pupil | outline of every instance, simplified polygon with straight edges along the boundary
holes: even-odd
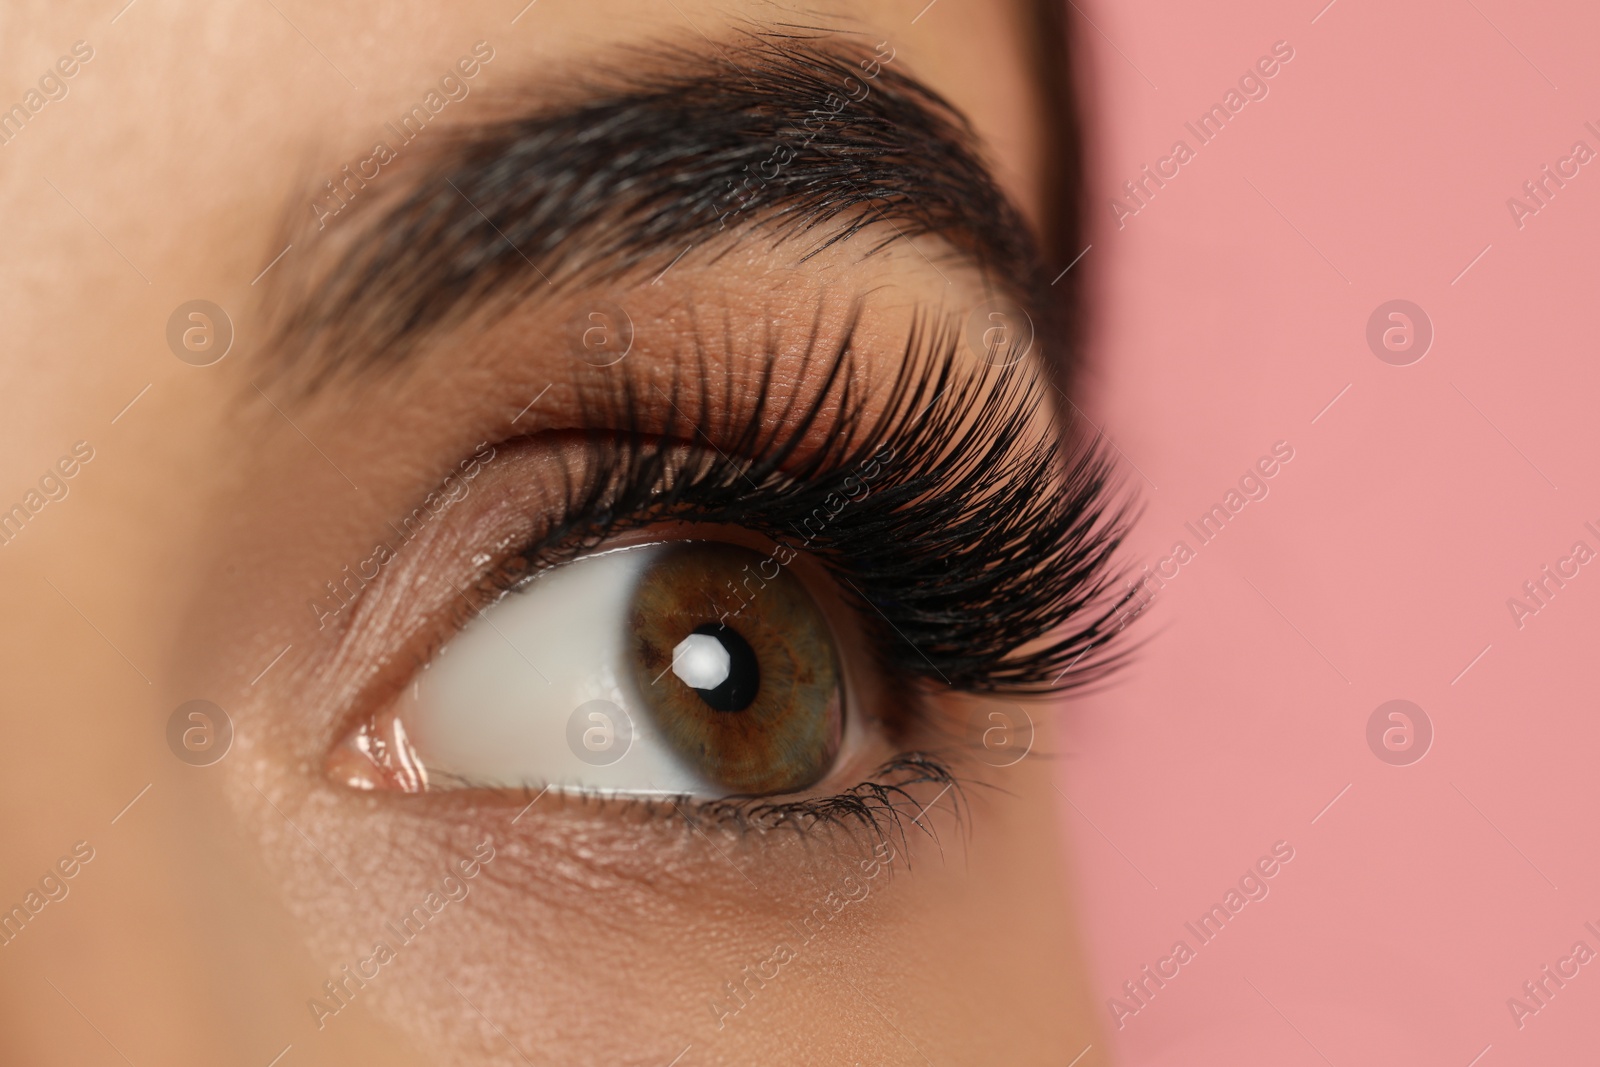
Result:
[[[756,655],[744,638],[731,628],[718,623],[700,625],[674,649],[673,671],[683,683],[695,691],[706,704],[718,711],[735,712],[744,710],[754,701],[760,687],[760,672]]]

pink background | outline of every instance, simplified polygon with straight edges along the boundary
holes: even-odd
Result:
[[[1600,805],[1594,643],[1600,632],[1600,562],[1589,564],[1519,630],[1506,602],[1581,539],[1600,551],[1600,462],[1594,442],[1600,378],[1594,335],[1600,160],[1586,166],[1519,230],[1505,202],[1582,140],[1600,150],[1585,120],[1600,122],[1600,10],[1576,2],[1530,5],[1507,0],[1359,0],[1178,4],[1165,0],[1117,0],[1072,11],[1095,98],[1091,249],[1078,265],[1097,294],[1096,374],[1082,400],[1132,464],[1147,505],[1134,546],[1141,561],[1162,557],[1194,521],[1281,439],[1296,456],[1165,589],[1141,625],[1149,647],[1113,691],[1071,705],[1060,781],[1079,871],[1095,991],[1120,1064],[1390,1064],[1493,1067],[1577,1062],[1600,1046],[1600,958],[1588,964],[1519,1029],[1506,1002],[1581,940],[1600,953],[1600,852],[1593,843]],[[1119,231],[1108,203],[1121,184],[1167,153],[1184,130],[1280,39],[1291,43],[1295,59]],[[1105,1002],[1189,933],[1184,930],[1281,839],[1296,858],[1119,1031]],[[1402,368],[1379,361],[1365,341],[1368,315],[1394,297],[1419,303],[1436,329],[1426,358]],[[1407,767],[1382,763],[1367,746],[1366,722],[1377,706],[1396,697],[1421,705],[1436,733],[1426,757]]]

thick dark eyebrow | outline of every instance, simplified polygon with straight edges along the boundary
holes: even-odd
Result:
[[[557,290],[645,281],[694,248],[713,256],[732,247],[732,238],[760,234],[807,257],[866,231],[867,252],[930,234],[1026,305],[1044,295],[1034,237],[990,175],[969,124],[951,105],[905,72],[891,45],[778,37],[766,33],[709,52],[657,49],[631,56],[634,71],[593,78],[562,100],[506,119],[442,131],[393,181],[393,193],[334,242],[331,264],[303,272],[280,293],[274,309],[276,352],[295,361],[311,385],[351,372],[401,365],[425,340],[481,311],[505,310]]]

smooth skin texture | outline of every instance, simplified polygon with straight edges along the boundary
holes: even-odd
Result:
[[[19,1063],[210,1063],[669,1064],[1038,1063],[1102,1063],[1081,977],[1052,762],[1031,758],[1003,771],[973,770],[961,821],[947,799],[923,815],[937,838],[918,833],[748,1006],[720,1024],[708,1004],[860,867],[867,846],[727,841],[553,794],[536,805],[443,794],[407,808],[330,783],[321,766],[362,689],[411,668],[404,646],[450,596],[450,554],[493,528],[492,507],[430,532],[334,638],[318,630],[305,591],[367,554],[389,518],[406,513],[478,442],[503,438],[527,400],[552,387],[521,432],[570,420],[583,369],[566,352],[529,352],[527,337],[557,335],[578,307],[568,299],[436,339],[417,372],[371,389],[299,398],[270,373],[264,295],[297,252],[275,263],[282,211],[314,175],[333,174],[481,39],[495,56],[442,121],[472,122],[483,103],[559,71],[606,63],[623,43],[725,40],[744,20],[797,21],[795,12],[762,4],[574,3],[427,5],[140,2],[120,12],[87,5],[21,5],[0,16],[6,95],[17,98],[80,39],[94,55],[0,153],[0,305],[6,322],[0,491],[17,499],[80,440],[94,456],[0,553],[5,621],[0,902],[10,907],[81,840],[94,854],[0,954],[0,1061]],[[853,293],[875,293],[864,346],[882,357],[867,377],[890,375],[913,303],[967,308],[982,288],[926,239],[868,258],[850,244],[805,263],[752,242],[717,260],[686,258],[661,285],[624,293],[636,317],[666,325],[630,359],[664,366],[689,309],[715,309],[733,338]],[[971,118],[1001,185],[1030,220],[1044,214],[1021,14],[1008,6],[946,0],[807,11],[806,24],[856,27]],[[307,1004],[464,860],[489,856],[452,901],[334,1016],[318,1019]],[[235,725],[234,749],[212,768],[184,766],[166,748],[171,709],[198,696],[224,705]],[[231,310],[237,339],[222,363],[198,369],[173,358],[164,335],[173,308],[198,297]],[[982,709],[945,700],[958,722]]]

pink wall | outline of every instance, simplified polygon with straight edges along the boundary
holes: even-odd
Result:
[[[1088,403],[1132,464],[1147,504],[1134,547],[1153,563],[1182,539],[1194,550],[1141,624],[1150,645],[1115,690],[1071,705],[1061,782],[1083,886],[1095,988],[1102,1005],[1184,939],[1195,954],[1120,1027],[1103,1015],[1122,1064],[1388,1064],[1495,1067],[1573,1062],[1600,1046],[1600,960],[1564,963],[1579,940],[1600,954],[1599,850],[1600,724],[1594,646],[1600,631],[1600,556],[1519,621],[1507,602],[1583,543],[1600,554],[1600,368],[1594,335],[1600,156],[1519,222],[1506,202],[1583,143],[1600,154],[1600,8],[1572,1],[1528,6],[1508,0],[1324,1],[1201,3],[1118,0],[1073,12],[1097,95],[1092,248],[1078,265],[1098,292],[1100,380],[1086,387]],[[1420,304],[1436,333],[1424,358],[1403,367],[1379,360],[1366,339],[1369,316],[1393,298]],[[1381,703],[1411,700],[1433,725],[1431,749],[1409,766],[1383,762],[1368,744],[1367,722]],[[1294,53],[1209,145],[1185,129],[1280,40]],[[1208,545],[1185,530],[1281,440],[1294,454]],[[1186,929],[1281,840],[1294,854],[1208,945]],[[1195,153],[1119,230],[1110,197],[1183,138]],[[1578,972],[1519,1021],[1507,1005],[1547,965]]]

